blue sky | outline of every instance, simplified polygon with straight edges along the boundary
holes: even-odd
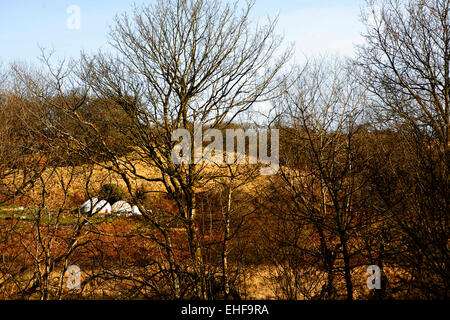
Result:
[[[0,60],[7,62],[16,60],[30,62],[34,61],[40,53],[39,46],[49,49],[53,49],[58,57],[77,57],[81,49],[91,53],[107,47],[107,38],[108,28],[115,14],[129,10],[134,2],[139,3],[151,3],[155,0],[141,1],[119,0],[0,0]],[[295,43],[297,60],[301,60],[305,56],[328,53],[346,55],[351,55],[353,51],[353,45],[362,41],[360,34],[364,30],[359,18],[360,8],[364,6],[365,0],[256,0],[253,14],[255,18],[263,18],[268,15],[273,16],[279,13],[278,33],[284,34],[287,41]],[[67,20],[70,15],[66,10],[70,5],[77,5],[80,9],[81,24],[79,29],[72,30],[67,27]]]

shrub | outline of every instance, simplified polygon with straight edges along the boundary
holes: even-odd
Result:
[[[148,199],[148,193],[146,189],[143,185],[140,185],[136,190],[135,196],[138,201],[144,204]]]
[[[108,201],[111,205],[112,204],[116,202],[125,198],[125,192],[122,187],[116,184],[103,184],[101,188],[99,195],[100,199],[104,199]]]

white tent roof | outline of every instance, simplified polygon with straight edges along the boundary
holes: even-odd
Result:
[[[96,213],[111,213],[111,205],[105,200],[100,200],[95,206],[93,212]]]
[[[132,209],[133,210],[133,214],[138,215],[142,215],[142,214],[139,209],[135,204]]]
[[[128,203],[125,201],[121,200],[116,202],[112,205],[112,211],[113,213],[126,214],[131,214],[133,211],[132,206]]]
[[[99,200],[95,197],[88,200],[82,204],[80,210],[81,208],[82,213],[88,213],[90,212],[92,207],[96,205]]]
[[[91,211],[94,213],[110,213],[111,211],[111,205],[105,200],[98,200],[100,199],[94,197],[88,200],[84,203],[82,204],[81,209],[80,207],[82,213],[90,213]]]

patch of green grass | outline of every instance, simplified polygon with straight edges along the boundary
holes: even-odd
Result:
[[[12,219],[33,222],[38,221],[43,224],[48,225],[54,225],[58,224],[65,225],[74,225],[83,220],[82,217],[78,217],[76,210],[64,210],[60,212],[57,210],[52,210],[45,208],[27,208],[24,210],[18,210],[15,208],[0,208],[0,219],[7,220]],[[114,222],[118,217],[114,215],[101,215],[99,214],[89,218],[89,222],[93,224],[104,222]]]

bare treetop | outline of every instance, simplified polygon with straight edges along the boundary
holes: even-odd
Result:
[[[369,90],[374,93],[395,113],[408,123],[418,125],[426,129],[431,129],[434,135],[444,144],[448,145],[449,135],[450,51],[450,3],[446,0],[413,0],[403,3],[397,0],[381,1],[368,1],[370,10],[364,17],[367,27],[365,36],[367,43],[359,49],[359,57],[356,63],[362,66],[363,76]]]
[[[275,94],[275,89],[282,80],[274,81],[284,63],[290,57],[290,51],[277,55],[282,39],[274,34],[276,21],[269,21],[267,25],[250,28],[249,13],[253,5],[249,2],[238,14],[238,5],[224,4],[218,1],[188,0],[158,1],[155,5],[136,7],[132,15],[123,14],[116,17],[116,23],[110,33],[110,42],[118,52],[118,57],[98,56],[96,65],[91,65],[90,76],[95,79],[94,90],[108,96],[139,96],[144,107],[142,117],[143,122],[154,123],[165,122],[164,127],[186,127],[187,123],[196,121],[214,126],[248,109],[253,103],[267,99]]]

